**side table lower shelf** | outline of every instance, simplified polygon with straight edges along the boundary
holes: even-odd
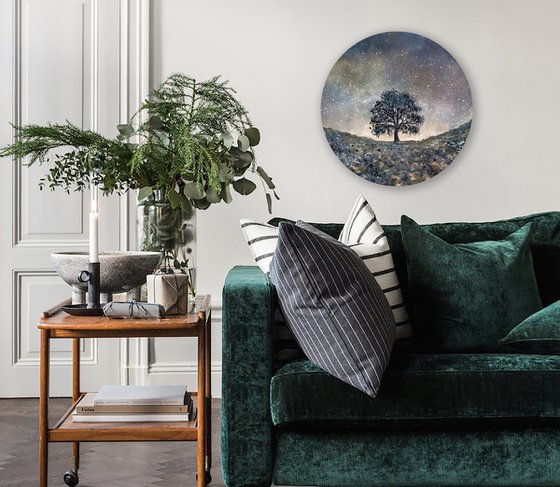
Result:
[[[72,414],[79,400],[74,403],[54,426],[48,430],[48,442],[83,442],[138,441],[196,441],[198,433],[196,415],[196,391],[190,394],[195,401],[193,412],[194,420],[182,422],[120,422],[98,423],[73,422]]]

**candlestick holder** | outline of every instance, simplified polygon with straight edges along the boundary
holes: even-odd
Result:
[[[88,288],[87,297],[87,304],[83,305],[84,304],[64,306],[62,309],[70,314],[82,316],[100,316],[104,314],[100,302],[100,262],[88,262],[88,270],[82,270],[78,275],[78,282],[87,283]]]
[[[88,267],[89,278],[87,282],[88,284],[88,290],[87,307],[88,309],[97,308],[101,308],[100,303],[100,262],[89,262]]]

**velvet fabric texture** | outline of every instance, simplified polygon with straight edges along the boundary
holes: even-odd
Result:
[[[560,212],[548,212],[492,222],[457,222],[422,225],[423,228],[449,243],[466,243],[489,240],[502,240],[529,222],[533,224],[532,235],[530,244],[534,270],[543,306],[546,306],[560,300],[560,286],[557,285],[560,274]],[[408,308],[410,313],[414,306],[408,283],[407,267],[400,225],[382,225],[388,238],[398,276]],[[342,225],[336,228],[331,224],[326,225],[332,232],[341,231]]]
[[[461,419],[459,424],[450,425],[444,419],[428,428],[408,427],[403,419],[400,428],[352,428],[346,423],[341,431],[332,424],[306,427],[302,422],[273,426],[270,411],[271,380],[273,376],[272,359],[274,350],[292,342],[283,325],[274,326],[275,289],[257,266],[236,268],[227,276],[223,299],[223,346],[222,467],[225,483],[230,487],[267,487],[273,481],[280,485],[358,485],[381,486],[560,486],[560,427],[554,425],[555,418],[525,418],[512,420],[514,424],[506,426],[497,418],[478,418],[481,423],[473,424],[469,419]],[[502,239],[529,222],[533,222],[531,245],[536,278],[544,306],[560,300],[560,213],[553,212],[490,223],[448,223],[423,226],[431,232],[449,243],[459,243]],[[399,225],[384,225],[409,312],[413,310],[406,269],[406,261]],[[533,375],[537,367],[558,359],[552,356],[533,357],[510,353],[509,360],[523,360],[526,371],[518,374]],[[438,362],[441,371],[455,374],[454,368],[465,370],[469,354],[441,354],[437,359],[450,361],[446,366]],[[348,386],[343,395],[329,398],[338,409],[349,408],[355,399],[347,394]],[[319,228],[337,239],[342,228],[340,224],[322,224]],[[450,399],[463,385],[457,381],[447,391]],[[546,420],[546,426],[527,425],[527,421],[535,422]],[[393,359],[417,361],[413,354],[407,360],[404,355]],[[554,390],[557,386],[552,383],[541,388]],[[509,365],[514,369],[519,366],[514,362]],[[277,340],[272,333],[277,328]]]
[[[543,428],[509,428],[499,429],[483,428],[420,431],[404,429],[383,431],[371,430],[356,431],[316,430],[280,430],[275,438],[275,459],[273,481],[275,485],[410,487],[459,487],[560,486],[560,431],[559,427]]]
[[[487,425],[489,420],[515,420],[518,425],[536,418],[556,418],[560,425],[560,356],[548,356],[508,354],[438,354],[430,355],[394,354],[384,375],[381,387],[376,398],[372,399],[329,375],[306,359],[288,363],[275,373],[271,382],[271,417],[275,425],[296,425],[324,424],[341,429],[347,427],[400,428],[404,425],[422,427],[455,424],[460,420],[481,422]]]
[[[270,486],[273,461],[273,441],[269,402],[269,385],[272,374],[272,333],[274,312],[277,306],[276,294],[268,277],[257,267],[237,266],[228,273],[223,291],[222,360],[223,365],[222,390],[222,468],[224,481],[229,487],[254,486]]]
[[[410,218],[403,216],[401,222],[403,240],[407,257],[409,282],[415,305],[415,321],[420,335],[434,341],[441,352],[497,351],[499,339],[521,321],[542,307],[535,277],[529,244],[531,236],[531,222],[502,240],[457,244],[450,244],[421,227]]]
[[[500,341],[500,344],[508,346],[525,353],[544,354],[560,354],[560,301],[558,301],[530,316],[508,333],[509,334]]]

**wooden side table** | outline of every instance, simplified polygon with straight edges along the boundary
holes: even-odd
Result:
[[[48,461],[48,442],[72,442],[74,467],[76,475],[79,467],[79,442],[132,441],[197,441],[197,486],[202,487],[210,483],[211,451],[211,426],[210,419],[211,391],[210,364],[211,324],[211,300],[209,295],[196,298],[196,312],[159,319],[109,319],[105,317],[82,317],[69,315],[61,311],[39,322],[38,327],[41,333],[40,372],[39,451],[39,487],[47,487]],[[122,338],[126,337],[192,337],[198,339],[198,391],[189,391],[196,400],[196,416],[191,422],[102,423],[72,423],[72,413],[77,403],[85,393],[80,391],[80,338]],[[50,339],[73,338],[73,380],[72,405],[51,429],[48,424]]]

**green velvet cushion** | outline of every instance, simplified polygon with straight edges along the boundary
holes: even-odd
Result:
[[[533,232],[530,245],[532,253],[535,273],[543,305],[546,306],[560,299],[560,288],[557,284],[560,273],[560,212],[547,212],[491,222],[460,222],[438,223],[423,225],[425,229],[449,243],[464,243],[488,240],[501,240],[528,223],[533,223]],[[391,248],[395,265],[404,296],[406,301],[409,296],[408,282],[405,256],[400,225],[383,225]]]
[[[463,487],[560,486],[560,428],[532,428],[498,429],[482,427],[477,429],[431,430],[344,431],[340,432],[329,429],[311,431],[289,430],[280,432],[276,437],[273,481],[275,485],[409,487]]]
[[[465,420],[477,420],[481,418],[502,419],[560,418],[560,356],[549,356],[514,354],[394,354],[384,375],[377,397],[373,399],[329,375],[307,360],[297,361],[284,365],[271,380],[270,403],[272,422],[277,425],[325,422],[329,424],[358,422],[362,426],[393,428],[402,428],[404,424],[426,426]]]
[[[527,353],[544,354],[560,354],[560,300],[530,316],[508,333],[499,343],[513,348]]]
[[[531,236],[531,224],[527,224],[503,240],[450,244],[421,227],[411,219],[403,215],[401,222],[401,227],[407,259],[410,289],[415,308],[415,321],[420,334],[434,342],[441,352],[492,351],[498,349],[498,340],[524,319],[542,307],[535,277],[529,244]]]

